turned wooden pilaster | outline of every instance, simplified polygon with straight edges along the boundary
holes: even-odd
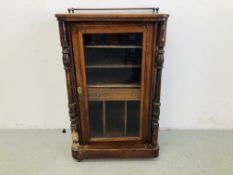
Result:
[[[158,133],[159,123],[160,108],[161,104],[160,101],[161,83],[162,71],[164,60],[164,51],[166,36],[166,25],[167,21],[161,21],[158,26],[158,32],[157,45],[154,63],[155,79],[153,87],[154,91],[152,99],[152,144],[153,146],[157,146]]]
[[[61,42],[63,58],[63,62],[66,75],[67,88],[68,94],[68,103],[70,120],[71,124],[72,144],[72,150],[77,151],[79,147],[80,143],[80,138],[79,134],[80,130],[80,122],[78,108],[77,94],[75,80],[75,76],[74,69],[72,66],[73,58],[72,60],[71,49],[69,42],[69,26],[63,21],[59,21],[60,40]]]

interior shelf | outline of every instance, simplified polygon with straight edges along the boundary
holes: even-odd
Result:
[[[127,64],[89,64],[91,65],[86,65],[86,68],[141,68],[141,65],[137,65]]]
[[[133,45],[84,45],[84,48],[113,48],[118,49],[116,48],[123,49],[141,49],[142,47],[143,46]]]
[[[90,88],[106,88],[104,87],[109,88],[140,88],[140,84],[88,84],[87,87]]]

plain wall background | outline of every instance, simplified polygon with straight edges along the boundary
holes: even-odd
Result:
[[[162,12],[170,13],[168,28],[164,70],[163,74],[160,125],[164,129],[233,129],[233,6],[233,0],[227,0],[216,1],[210,0],[162,0],[158,1],[148,0],[85,0],[79,1],[55,0],[0,0],[0,7],[1,22],[0,27],[0,128],[68,128],[70,123],[68,113],[65,77],[62,60],[57,21],[53,15],[57,12],[65,12],[68,7],[86,7],[90,8],[105,7],[144,7],[159,6]]]

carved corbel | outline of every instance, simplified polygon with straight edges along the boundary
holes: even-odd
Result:
[[[72,66],[71,62],[70,55],[69,47],[64,47],[62,52],[63,56],[63,61],[64,69],[67,70],[71,69],[71,64]]]

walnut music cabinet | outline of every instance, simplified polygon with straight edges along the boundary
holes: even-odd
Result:
[[[107,9],[110,10],[120,10],[127,11],[127,13],[81,13],[82,9],[73,9],[68,9],[68,14],[56,14],[56,18],[58,19],[64,66],[66,76],[72,139],[72,157],[80,161],[85,158],[124,158],[147,157],[156,157],[159,153],[158,136],[160,108],[160,95],[162,70],[164,59],[164,51],[167,19],[169,15],[158,13],[158,8],[144,9]],[[129,13],[130,10],[151,10],[151,13]]]

